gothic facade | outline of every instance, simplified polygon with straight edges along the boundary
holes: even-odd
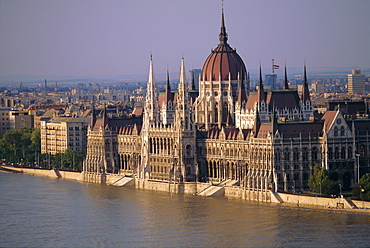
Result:
[[[361,163],[363,168],[361,172],[366,173],[370,149],[368,129],[370,125],[369,118],[344,118],[339,108],[334,111],[328,111],[321,117],[316,116],[309,95],[305,65],[302,94],[289,88],[285,68],[285,81],[282,89],[264,90],[261,72],[257,91],[251,91],[249,74],[242,59],[227,42],[228,38],[223,13],[218,45],[205,61],[199,81],[199,92],[194,91],[193,83],[189,86],[186,78],[184,58],[181,62],[178,91],[171,91],[168,77],[165,92],[158,92],[154,76],[153,61],[151,57],[144,112],[140,122],[118,122],[105,116],[99,118],[93,117],[88,133],[87,157],[84,163],[84,173],[91,174],[111,173],[147,180],[175,183],[196,182],[222,183],[227,181],[231,185],[249,190],[270,191],[289,191],[308,190],[308,180],[316,163],[324,167],[329,171],[332,178],[348,189],[358,183]]]

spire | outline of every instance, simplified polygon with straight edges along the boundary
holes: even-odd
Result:
[[[169,90],[170,92],[170,85],[169,72],[167,68],[166,77],[166,90]]]
[[[185,69],[184,58],[182,58],[180,70],[180,79],[178,89],[178,101],[179,105],[183,105],[185,108],[185,104],[187,104],[187,98],[188,94],[186,84],[186,74]]]
[[[147,121],[158,121],[158,107],[157,102],[158,98],[156,84],[154,77],[153,63],[152,56],[151,54],[150,60],[149,77],[147,85],[147,89],[145,105],[145,115],[148,117]]]
[[[307,79],[306,68],[306,64],[304,64],[304,76],[302,90],[302,95],[301,100],[305,103],[306,101],[310,101],[309,91],[308,86]]]
[[[285,63],[285,67],[284,82],[283,89],[289,89],[288,81],[287,76],[287,70],[286,65]]]
[[[273,107],[272,112],[271,128],[272,135],[276,135],[275,134],[278,129],[278,125],[277,118],[275,110],[275,107]]]
[[[188,89],[186,85],[186,76],[184,58],[182,58],[180,70],[180,79],[178,87],[178,97],[176,105],[176,117],[179,122],[178,122],[185,130],[189,130],[190,126],[191,118],[191,112],[190,114],[191,109],[189,106],[189,98]]]
[[[155,82],[154,77],[153,65],[152,55],[152,53],[150,57],[150,62],[149,75],[148,84],[154,85],[152,84]]]
[[[170,81],[169,76],[169,72],[167,68],[166,78],[166,82],[165,97],[165,102],[173,101],[171,93]]]
[[[256,109],[255,120],[253,128],[254,137],[257,137],[261,124],[261,122],[258,110],[258,105]]]
[[[245,86],[242,78],[241,80],[240,78],[239,83],[239,89],[237,102],[242,103],[242,102],[247,100],[246,94],[245,91]]]
[[[182,58],[180,70],[180,83],[182,88],[181,89],[182,90],[186,88],[186,74],[185,69],[184,58]],[[180,87],[179,90],[180,91]]]
[[[258,99],[257,99],[259,104],[263,103],[261,102],[264,101],[265,101],[265,96],[264,91],[262,78],[262,74],[261,65],[260,66],[260,74],[259,78],[258,91]]]
[[[225,24],[224,17],[224,11],[222,7],[222,15],[221,28],[219,36],[219,40],[221,45],[227,44],[228,37],[227,36]]]

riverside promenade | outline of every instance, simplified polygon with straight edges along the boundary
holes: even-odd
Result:
[[[230,186],[225,183],[215,186],[208,183],[174,184],[169,184],[168,182],[150,181],[126,177],[126,184],[116,184],[116,182],[124,181],[122,175],[113,175],[107,174],[103,183],[114,186],[123,186],[134,187],[140,189],[168,192],[219,197],[225,197],[225,199],[242,199],[256,201],[275,203],[288,208],[298,208],[315,210],[326,210],[366,214],[370,214],[370,202],[353,200],[345,198],[334,198],[310,196],[299,194],[291,194],[279,192],[259,192],[246,190],[238,186]],[[63,171],[55,169],[50,169],[24,168],[8,166],[0,166],[0,172],[17,173],[22,173],[37,176],[42,176],[87,182],[86,177],[82,172]],[[210,195],[205,195],[204,192],[213,187],[218,187],[218,191],[213,189],[214,194]]]

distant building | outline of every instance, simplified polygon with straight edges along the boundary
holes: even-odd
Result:
[[[0,108],[0,134],[4,134],[7,130],[13,129],[14,130],[18,130],[24,127],[26,127],[33,128],[34,124],[34,122],[33,115],[29,115],[27,111],[19,111],[18,109],[14,108],[6,107],[2,107],[4,108]]]
[[[277,75],[275,74],[266,74],[265,76],[265,80],[264,85],[269,86],[270,86],[271,89],[276,89],[277,87]]]
[[[34,116],[29,114],[27,111],[26,111],[13,110],[9,111],[9,125],[10,129],[17,130],[19,130],[25,127],[33,128],[34,126]]]
[[[316,94],[321,94],[326,92],[326,88],[324,83],[316,82],[311,85],[311,86],[313,90]]]
[[[351,93],[359,94],[360,93],[365,93],[365,75],[363,74],[361,74],[361,70],[352,70],[352,74],[348,74],[348,92]]]
[[[194,82],[195,89],[198,89],[199,88],[198,84],[199,86],[199,76],[201,75],[202,71],[201,69],[191,69],[193,70],[189,70],[190,74],[190,81],[193,82]]]

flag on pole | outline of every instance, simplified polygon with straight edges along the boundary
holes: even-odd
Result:
[[[275,64],[273,65],[274,69],[279,69],[280,66]]]

